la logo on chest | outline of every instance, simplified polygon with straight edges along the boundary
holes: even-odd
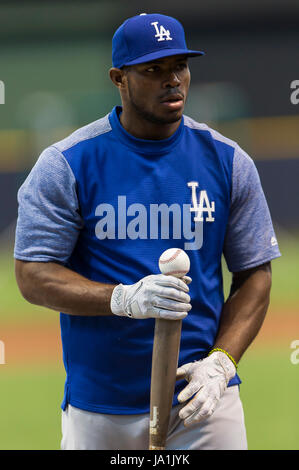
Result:
[[[194,222],[204,222],[202,221],[210,222],[214,222],[216,218],[212,217],[215,212],[215,201],[210,201],[206,190],[199,190],[198,200],[197,195],[198,182],[192,181],[186,184],[191,188],[191,196],[192,204],[190,208],[190,212],[195,212]]]

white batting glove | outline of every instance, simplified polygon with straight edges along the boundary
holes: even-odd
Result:
[[[191,308],[188,284],[192,281],[187,275],[180,279],[170,275],[159,274],[146,276],[136,283],[132,285],[126,285],[120,284],[114,288],[111,299],[110,305],[112,313],[116,315],[129,317],[138,319],[153,318],[162,318],[172,320],[176,320],[185,318]]]
[[[190,383],[178,394],[178,401],[182,403],[193,397],[179,412],[179,417],[184,421],[184,425],[188,426],[192,424],[197,423],[212,415],[220,399],[227,387],[228,382],[236,375],[236,367],[226,354],[220,351],[216,351],[206,358],[202,360],[186,364],[177,369],[177,380],[184,378]]]

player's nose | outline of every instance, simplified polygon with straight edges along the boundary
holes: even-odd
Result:
[[[179,84],[180,86],[181,81],[178,75],[173,71],[171,72],[170,72],[164,82],[164,87],[167,88],[173,88],[178,86]]]

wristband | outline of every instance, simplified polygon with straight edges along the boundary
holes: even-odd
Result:
[[[209,352],[208,356],[209,356],[214,352],[219,351],[223,353],[231,360],[237,370],[237,364],[234,358],[226,351],[220,348],[214,348]]]

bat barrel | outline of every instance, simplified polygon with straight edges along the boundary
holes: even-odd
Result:
[[[163,450],[165,447],[174,392],[176,380],[176,372],[178,361],[181,334],[182,320],[174,320],[156,319],[152,360],[151,383],[150,408],[149,445],[149,450]]]

